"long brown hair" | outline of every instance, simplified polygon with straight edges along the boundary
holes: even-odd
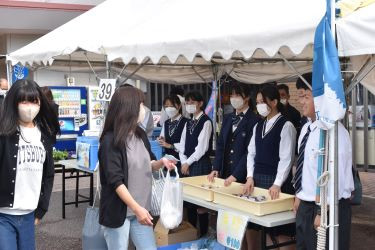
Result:
[[[105,135],[109,132],[113,132],[114,136],[114,143],[117,148],[122,148],[127,146],[127,139],[130,134],[134,133],[137,137],[141,138],[142,129],[138,125],[138,120],[140,108],[140,104],[144,102],[145,97],[142,91],[136,88],[132,87],[123,87],[116,90],[109,105],[102,134],[100,140],[101,142]]]

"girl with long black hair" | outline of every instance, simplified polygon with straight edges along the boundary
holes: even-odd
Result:
[[[128,250],[128,240],[130,236],[137,249],[152,250],[156,249],[156,245],[153,230],[152,218],[149,213],[151,206],[152,170],[157,170],[164,166],[170,169],[175,167],[174,163],[164,158],[157,161],[151,151],[150,143],[144,130],[138,126],[144,119],[146,111],[143,105],[145,97],[141,90],[133,87],[120,87],[114,94],[109,106],[103,130],[100,140],[99,157],[101,192],[99,223],[104,226],[104,236],[109,250]]]
[[[0,116],[0,250],[6,249],[31,250],[35,249],[35,227],[47,211],[52,190],[54,175],[54,167],[52,153],[52,143],[55,137],[60,131],[57,116],[38,85],[33,80],[18,80],[11,87],[4,101]]]

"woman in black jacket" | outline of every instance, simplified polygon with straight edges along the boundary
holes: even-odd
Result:
[[[151,207],[152,170],[157,170],[164,166],[168,168],[174,168],[175,164],[164,158],[155,162],[155,156],[151,153],[150,146],[146,133],[137,125],[144,120],[145,110],[143,105],[144,101],[144,95],[139,89],[131,87],[123,87],[116,90],[109,105],[108,111],[102,135],[100,139],[99,158],[101,188],[100,212],[99,223],[104,226],[104,234],[108,249],[119,250],[124,249],[128,249],[128,242],[129,234],[137,249],[156,249],[156,245],[153,230],[152,218],[148,211]]]
[[[0,241],[0,250],[5,249],[31,250],[35,249],[35,224],[36,226],[47,211],[52,190],[54,175],[54,167],[52,155],[52,142],[55,135],[60,132],[58,120],[52,108],[36,83],[30,80],[18,80],[11,87],[5,99],[0,117]]]

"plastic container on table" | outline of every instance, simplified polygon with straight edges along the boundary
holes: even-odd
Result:
[[[207,180],[207,175],[202,175],[204,176],[188,177],[179,179],[181,180],[179,181],[183,183],[183,190],[184,194],[197,198],[207,201],[213,201],[214,199],[214,191],[219,188],[226,188],[224,185],[224,179],[216,178],[215,177],[214,182],[209,182],[208,178]],[[236,186],[241,186],[241,184],[233,182],[231,185]]]
[[[230,186],[225,188],[219,188],[214,190],[214,197],[213,202],[221,205],[248,213],[258,216],[262,216],[266,215],[281,212],[293,210],[294,196],[292,195],[281,193],[280,194],[279,198],[275,200],[271,200],[268,190],[255,187],[253,193],[250,195],[257,197],[261,196],[265,196],[266,200],[258,202],[250,200],[249,199],[237,196],[243,193],[243,186],[234,186]]]

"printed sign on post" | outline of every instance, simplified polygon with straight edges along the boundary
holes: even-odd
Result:
[[[248,217],[240,215],[230,212],[222,210],[219,210],[218,214],[217,225],[217,239],[219,243],[223,245],[232,249],[241,249],[241,245],[245,232],[248,221]]]
[[[110,101],[115,91],[116,85],[116,79],[101,79],[100,82],[99,86],[99,90],[97,98],[97,100],[104,101]]]

